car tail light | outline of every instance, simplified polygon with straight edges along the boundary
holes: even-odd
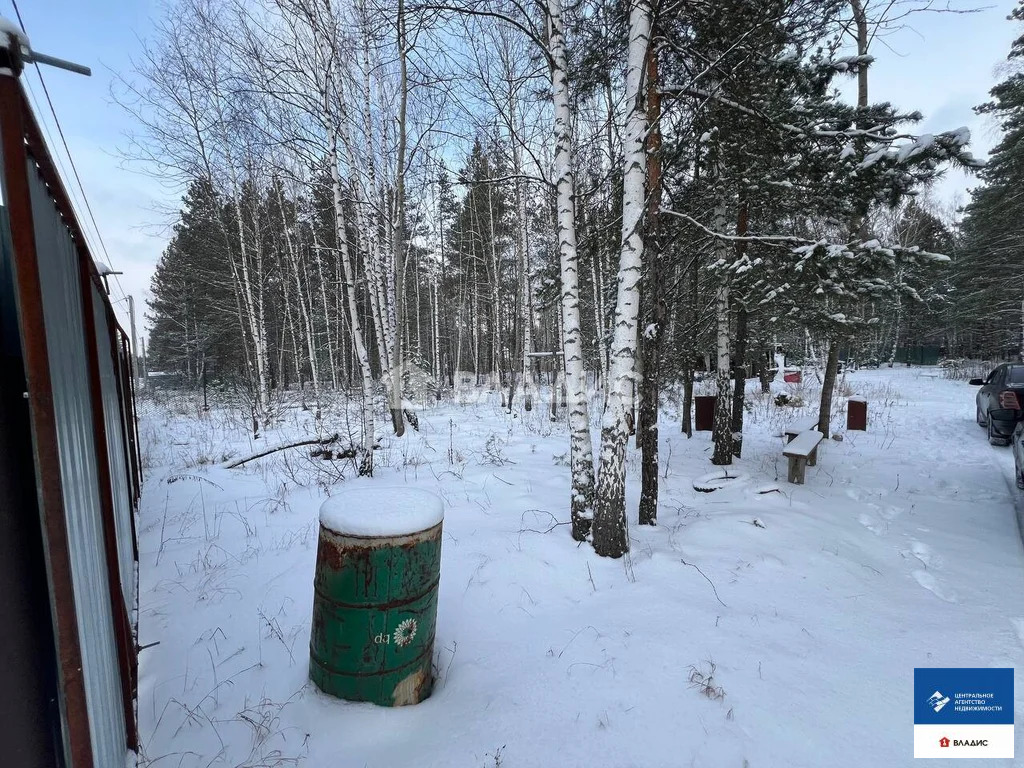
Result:
[[[1009,390],[1005,390],[1000,393],[999,398],[1000,408],[1018,410],[1021,408],[1016,392]]]

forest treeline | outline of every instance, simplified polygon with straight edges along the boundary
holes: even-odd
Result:
[[[415,419],[411,395],[440,397],[463,382],[502,389],[508,407],[532,407],[541,379],[563,393],[570,445],[572,535],[607,556],[626,552],[625,451],[634,432],[642,455],[641,524],[657,521],[657,413],[666,384],[683,391],[683,429],[689,433],[694,376],[704,370],[717,386],[713,463],[726,465],[742,452],[744,378],[765,373],[776,351],[821,361],[820,428],[827,436],[839,358],[892,362],[901,348],[930,344],[949,356],[1002,357],[1024,351],[1024,304],[1020,271],[1021,77],[1015,66],[1022,42],[1011,51],[1011,74],[980,109],[998,118],[1006,136],[986,166],[970,155],[966,128],[923,135],[914,105],[871,101],[870,67],[885,35],[921,12],[948,12],[924,0],[595,1],[518,0],[263,0],[245,3],[181,0],[172,4],[118,95],[143,126],[133,141],[133,155],[185,190],[179,221],[154,274],[149,312],[149,367],[177,374],[195,388],[215,381],[247,393],[256,433],[281,391],[300,389],[316,411],[326,394],[347,393],[360,404],[359,469],[372,475],[374,443],[385,427],[400,436]],[[962,217],[933,203],[927,187],[950,166],[981,174],[979,185]],[[600,438],[591,434],[591,416],[600,414]]]

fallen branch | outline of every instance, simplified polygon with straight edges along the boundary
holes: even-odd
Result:
[[[336,433],[328,438],[313,438],[276,446],[250,456],[227,463],[223,466],[228,469],[236,468],[256,459],[264,457],[273,453],[292,448],[310,445],[326,446],[337,442],[340,438],[340,434]]]
[[[680,562],[685,565],[694,568],[711,586],[715,596],[719,603],[725,607],[728,607],[721,599],[718,594],[716,586],[699,567],[693,564],[681,559]]]

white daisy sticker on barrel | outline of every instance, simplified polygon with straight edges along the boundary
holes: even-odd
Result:
[[[418,626],[415,618],[407,618],[398,625],[393,634],[393,641],[399,647],[403,647],[409,644],[414,640]]]

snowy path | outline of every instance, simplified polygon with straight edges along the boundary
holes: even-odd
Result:
[[[447,406],[422,413],[423,432],[389,449],[375,482],[406,482],[442,494],[447,506],[437,644],[438,687],[431,699],[417,707],[390,710],[329,700],[305,685],[318,492],[294,486],[295,469],[275,463],[235,471],[195,466],[175,483],[182,457],[154,458],[141,521],[141,643],[161,642],[142,654],[139,710],[146,755],[153,765],[308,766],[348,768],[527,766],[767,768],[912,766],[913,670],[915,666],[1024,666],[1024,554],[1015,522],[1010,451],[989,446],[973,419],[973,389],[909,370],[857,372],[849,382],[871,401],[869,431],[824,444],[804,487],[786,484],[780,427],[793,415],[756,400],[740,469],[750,477],[744,486],[703,495],[691,482],[711,469],[707,434],[688,441],[665,422],[661,513],[657,528],[631,527],[632,552],[626,561],[605,561],[569,539],[566,520],[566,435],[537,412],[512,420],[493,406]],[[181,419],[152,420],[145,431],[158,442],[196,427]],[[631,449],[630,510],[636,509],[638,458]],[[1018,728],[1017,754],[1024,756],[1024,739]],[[207,450],[226,450],[213,437]]]

